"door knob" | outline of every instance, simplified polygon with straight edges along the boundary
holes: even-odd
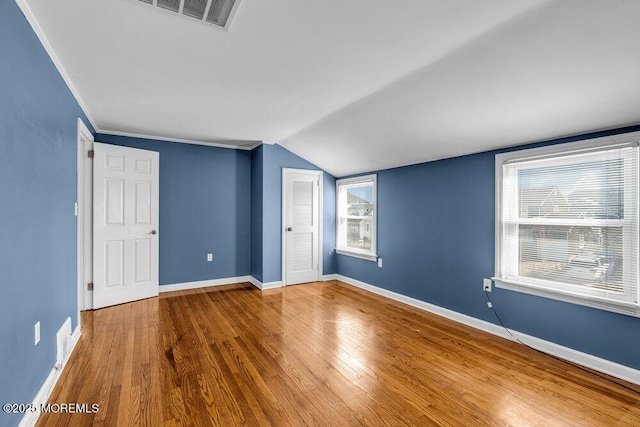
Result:
[[[294,230],[293,229],[292,227],[288,227],[287,230],[288,231],[290,232]]]
[[[155,235],[157,234],[157,231],[156,230],[152,230],[150,234]]]

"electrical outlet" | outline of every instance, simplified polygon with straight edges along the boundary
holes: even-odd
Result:
[[[40,341],[40,321],[37,321],[34,327],[34,345],[37,345]]]
[[[209,262],[213,261],[213,255],[212,253],[208,253],[207,256],[207,261]]]
[[[379,267],[381,268],[383,264],[383,262],[382,258],[378,258],[377,262],[378,266]]]
[[[491,292],[492,290],[492,280],[490,279],[485,279],[487,278],[483,279],[483,290],[486,292]]]

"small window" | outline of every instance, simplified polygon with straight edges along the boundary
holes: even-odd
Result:
[[[631,137],[614,137],[500,154],[496,158],[496,285],[500,287],[636,316],[640,316],[638,273],[638,134]]]
[[[376,175],[369,175],[360,177],[337,180],[336,184],[337,188],[337,244],[336,251],[341,254],[349,255],[376,261],[377,256],[376,249]]]

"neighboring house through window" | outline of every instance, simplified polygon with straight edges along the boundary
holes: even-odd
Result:
[[[506,153],[496,155],[496,286],[636,316],[640,316],[638,273],[638,145],[640,135],[638,133]]]
[[[368,175],[354,178],[342,179],[336,181],[337,191],[337,243],[336,252],[376,261],[377,254],[376,249],[376,175]]]

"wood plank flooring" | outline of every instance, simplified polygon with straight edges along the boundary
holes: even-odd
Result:
[[[159,297],[82,314],[82,337],[51,397],[49,403],[98,403],[100,411],[94,414],[42,414],[39,426],[180,426],[237,425],[260,426],[319,426],[540,425],[565,425],[640,426],[640,394],[521,345],[493,336],[335,281],[294,286],[262,292],[248,283],[164,294]],[[640,392],[640,386],[625,385]]]

